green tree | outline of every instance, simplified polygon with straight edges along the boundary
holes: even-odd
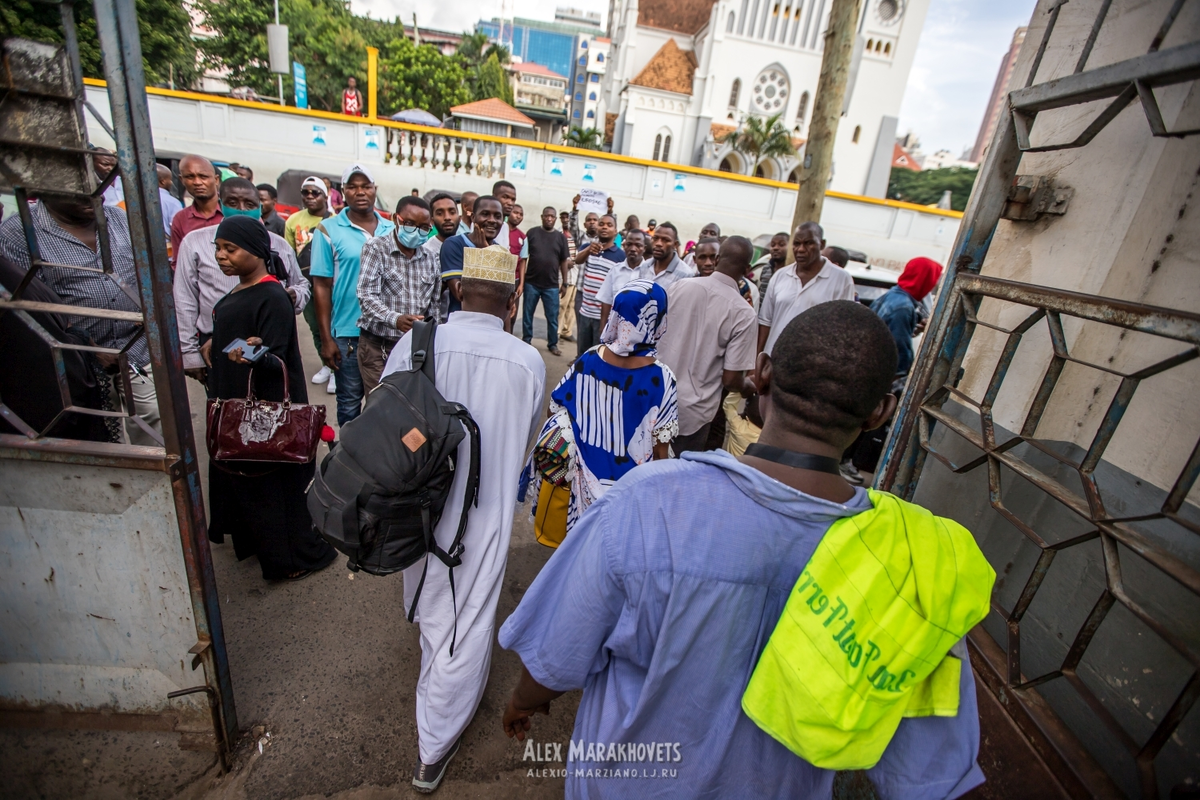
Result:
[[[473,94],[473,99],[480,100],[491,98],[498,98],[511,105],[513,101],[513,93],[507,74],[501,65],[497,53],[493,52],[478,70],[478,74]]]
[[[748,173],[753,175],[757,167],[763,160],[773,157],[794,156],[796,152],[791,140],[791,133],[781,120],[783,114],[776,114],[766,118],[754,115],[747,117],[738,129],[728,135],[726,141],[732,149],[746,157],[750,165]]]
[[[173,78],[176,88],[190,88],[198,76],[196,46],[191,37],[191,19],[181,0],[137,0],[136,5],[146,81],[148,85],[168,86]],[[59,6],[32,0],[5,0],[0,6],[0,35],[21,37],[58,44],[64,41]],[[85,77],[103,78],[103,67],[92,4],[83,2],[74,6],[82,72]]]
[[[396,25],[365,18],[355,18],[340,0],[280,0],[280,22],[289,26],[290,59],[305,65],[308,96],[311,106],[328,110],[340,110],[341,93],[349,76],[359,78],[362,90],[366,88],[366,47],[369,41],[362,31],[369,30],[371,41],[381,44]],[[276,76],[269,71],[266,25],[274,19],[272,0],[196,0],[205,21],[218,35],[201,43],[206,62],[211,67],[228,70],[230,84],[237,86],[248,86],[266,97],[277,94]],[[293,94],[291,75],[284,75],[285,98]]]
[[[445,117],[452,106],[468,102],[472,99],[466,83],[466,71],[460,59],[455,56],[444,56],[432,45],[416,46],[409,38],[394,39],[380,55],[379,100],[381,109],[389,109],[391,113],[410,108],[422,108],[439,117]]]
[[[892,199],[923,205],[933,205],[940,201],[946,189],[951,191],[951,209],[958,211],[964,211],[979,170],[960,167],[948,167],[946,168],[918,171],[895,167],[891,170],[887,196]]]
[[[563,145],[570,147],[574,147],[592,150],[602,150],[603,132],[593,127],[585,129],[573,124],[563,135]]]

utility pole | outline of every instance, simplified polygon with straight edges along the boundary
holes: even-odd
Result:
[[[823,206],[824,196],[830,176],[834,145],[840,116],[842,112],[856,34],[859,5],[862,0],[833,0],[828,27],[825,35],[823,58],[805,153],[799,177],[799,186],[791,230],[808,221],[819,221]],[[789,248],[788,263],[794,259]]]

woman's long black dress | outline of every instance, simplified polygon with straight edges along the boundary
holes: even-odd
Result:
[[[313,530],[304,495],[314,472],[314,463],[273,465],[248,462],[225,462],[226,470],[214,462],[209,467],[210,511],[209,537],[213,542],[222,543],[225,535],[231,535],[238,560],[258,555],[264,580],[280,580],[295,572],[322,568],[336,558],[336,551]],[[246,398],[251,366],[231,362],[222,350],[233,341],[257,336],[287,368],[292,402],[307,403],[306,383],[299,349],[292,301],[280,283],[270,276],[258,284],[228,294],[215,305],[209,385],[213,396],[221,399]],[[255,394],[262,400],[283,401],[284,397],[283,375],[279,362],[265,354],[254,367]]]

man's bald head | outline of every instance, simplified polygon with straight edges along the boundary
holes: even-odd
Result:
[[[209,159],[190,153],[182,158],[179,165],[180,179],[188,193],[192,195],[195,200],[202,203],[213,200],[217,193],[219,179],[216,170]]]
[[[173,174],[169,168],[161,164],[156,164],[156,170],[159,186],[164,189],[170,189],[173,183]]]
[[[815,275],[823,266],[822,251],[826,244],[821,226],[815,222],[805,222],[796,228],[792,241],[793,254],[797,271],[804,274]]]
[[[717,271],[735,280],[744,276],[749,267],[753,252],[753,245],[747,238],[735,235],[729,237],[721,244],[717,264]]]

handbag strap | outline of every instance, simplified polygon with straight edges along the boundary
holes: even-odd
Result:
[[[285,363],[277,356],[268,352],[268,356],[280,362],[280,367],[283,375],[284,391],[283,405],[290,406],[290,386],[287,367]],[[254,394],[254,367],[251,367],[248,379],[247,398],[247,402],[253,402],[257,399]]]

